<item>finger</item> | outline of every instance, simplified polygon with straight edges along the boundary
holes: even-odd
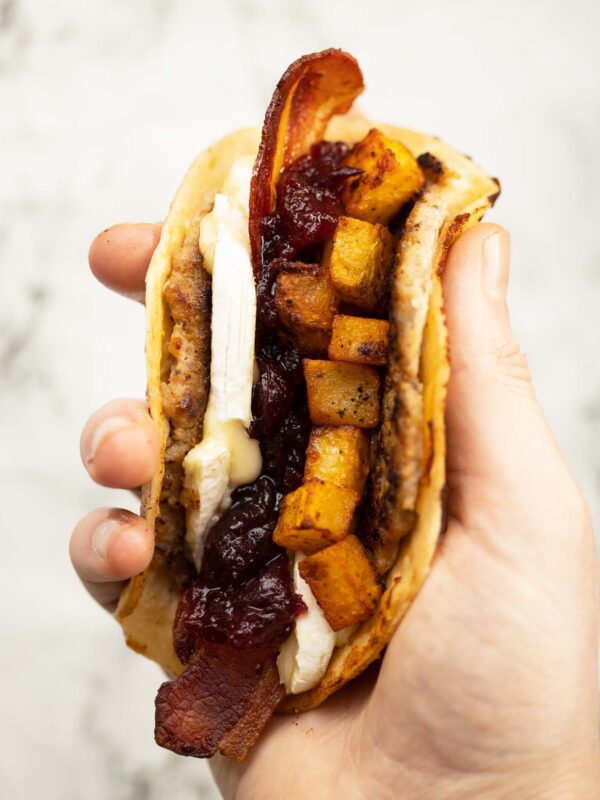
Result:
[[[124,399],[117,399],[109,402],[93,414],[86,424],[81,435],[80,450],[82,460],[91,478],[101,485],[116,488],[136,488],[150,480],[158,463],[160,451],[158,433],[144,403],[138,400]]]
[[[144,300],[145,279],[150,260],[160,238],[161,225],[149,223],[123,223],[107,228],[94,239],[89,249],[89,262],[92,272],[99,281],[111,289],[141,302]]]
[[[154,547],[154,535],[145,520],[126,510],[114,509],[97,509],[85,516],[76,526],[71,537],[70,546],[70,554],[73,565],[79,577],[95,599],[106,608],[113,610],[126,581],[144,570],[151,561]]]
[[[548,489],[552,486],[565,486],[565,479],[574,486],[533,390],[525,357],[521,352],[511,329],[506,297],[509,277],[510,241],[508,233],[498,225],[482,224],[474,227],[461,237],[451,249],[443,276],[445,303],[450,345],[451,367],[447,409],[449,486],[452,502],[463,505],[450,510],[459,513],[469,507],[469,498],[477,500],[471,507],[480,508],[487,499],[489,507],[502,508],[520,503],[527,507],[544,507],[548,501]],[[537,475],[538,481],[528,480],[532,474]]]

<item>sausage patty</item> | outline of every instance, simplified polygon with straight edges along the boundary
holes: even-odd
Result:
[[[189,571],[184,550],[185,524],[185,510],[181,502],[184,474],[182,462],[185,456],[202,438],[204,417],[210,388],[211,288],[211,278],[204,266],[198,243],[200,223],[199,216],[189,228],[180,251],[174,256],[171,272],[162,294],[171,322],[171,332],[166,341],[166,364],[162,389],[163,408],[170,427],[165,456],[165,470],[161,494],[159,515],[156,521],[156,546],[168,562],[172,564],[183,579]]]

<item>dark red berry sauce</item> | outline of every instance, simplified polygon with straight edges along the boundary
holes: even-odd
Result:
[[[332,235],[343,208],[341,198],[344,181],[359,171],[341,164],[349,148],[343,143],[321,142],[283,171],[278,181],[275,211],[262,221],[262,262],[257,284],[257,315],[256,354],[259,376],[253,390],[251,436],[259,441],[263,460],[262,474],[254,483],[235,489],[230,507],[211,529],[207,537],[201,570],[196,580],[185,592],[177,610],[174,632],[176,651],[183,662],[189,661],[199,646],[209,643],[226,643],[241,649],[257,648],[275,652],[291,632],[295,617],[308,610],[301,597],[293,593],[287,554],[273,543],[272,536],[282,498],[302,484],[305,454],[311,428],[300,351],[279,338],[279,323],[273,300],[275,277],[292,260],[319,261],[323,242]]]
[[[262,247],[263,262],[268,263],[277,258],[297,258],[308,249],[320,244],[333,235],[338,218],[343,214],[341,195],[346,179],[360,174],[361,170],[343,165],[343,160],[349,149],[345,143],[322,141],[312,146],[308,154],[299,158],[283,171],[278,181],[275,212],[263,220]]]
[[[295,605],[295,616],[297,617],[307,612],[308,611],[308,607],[304,601],[301,595],[295,593],[294,597]]]

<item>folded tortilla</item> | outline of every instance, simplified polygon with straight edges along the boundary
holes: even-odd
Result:
[[[440,278],[450,246],[459,234],[480,220],[498,196],[500,186],[469,159],[434,138],[405,129],[379,124],[351,114],[332,118],[325,138],[352,143],[361,140],[372,126],[405,145],[416,157],[428,153],[430,163],[442,172],[435,181],[430,181],[411,211],[399,243],[392,279],[390,361],[383,406],[384,482],[393,469],[401,488],[387,512],[389,519],[408,521],[393,543],[373,546],[376,563],[384,575],[385,589],[375,614],[359,626],[346,644],[336,649],[320,685],[302,694],[286,696],[280,710],[297,713],[315,707],[379,657],[426,579],[444,523],[445,463],[446,444],[444,414],[449,371],[448,346]],[[146,349],[149,409],[158,429],[161,445],[160,467],[143,492],[142,513],[153,528],[157,519],[164,476],[169,426],[163,408],[161,385],[165,375],[168,354],[165,345],[172,325],[166,313],[163,292],[175,258],[193,224],[211,210],[213,199],[223,184],[233,162],[241,155],[256,155],[261,130],[245,129],[226,136],[199,156],[188,171],[172,203],[148,271],[146,290]],[[181,592],[168,563],[157,553],[147,571],[129,581],[122,594],[116,614],[130,647],[161,665],[174,678],[186,669],[174,653],[172,627]]]

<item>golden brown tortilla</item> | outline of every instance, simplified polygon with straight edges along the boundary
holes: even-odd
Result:
[[[313,708],[363,670],[381,654],[426,577],[442,527],[445,474],[445,402],[449,368],[447,339],[440,276],[450,244],[462,230],[479,221],[498,195],[498,184],[472,162],[435,138],[387,125],[377,125],[387,135],[402,142],[416,156],[429,152],[445,167],[441,178],[426,189],[408,217],[405,235],[399,244],[392,315],[397,316],[393,346],[400,355],[402,374],[394,384],[399,412],[396,419],[389,415],[388,437],[391,465],[400,473],[399,490],[392,494],[387,516],[402,518],[408,511],[412,530],[406,535],[406,524],[392,543],[374,549],[379,565],[392,565],[385,578],[386,588],[376,614],[358,628],[347,644],[337,649],[319,686],[302,694],[285,698],[282,710],[295,712]],[[171,206],[147,278],[147,329],[146,348],[149,410],[158,427],[164,453],[168,432],[162,408],[160,385],[165,366],[164,342],[167,331],[162,294],[174,257],[194,216],[210,209],[215,192],[219,191],[235,157],[256,152],[261,131],[248,129],[231,134],[203,153],[190,168]],[[123,628],[129,646],[160,664],[172,676],[184,670],[172,648],[172,624],[180,594],[162,561],[156,558],[145,573],[131,580],[122,595],[116,615]],[[361,139],[374,124],[362,118],[349,115],[332,119],[326,138],[351,142]],[[163,476],[162,465],[144,493],[143,513],[152,526],[156,517]]]

